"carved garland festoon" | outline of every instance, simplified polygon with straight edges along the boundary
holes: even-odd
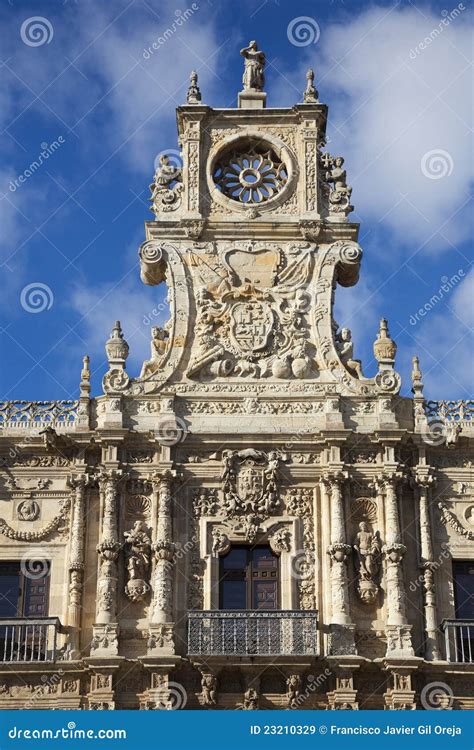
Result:
[[[12,528],[4,519],[0,519],[0,533],[9,538],[16,541],[33,542],[45,539],[62,526],[66,525],[67,520],[70,508],[70,502],[69,498],[65,498],[61,503],[61,511],[44,527],[36,531],[22,531]]]

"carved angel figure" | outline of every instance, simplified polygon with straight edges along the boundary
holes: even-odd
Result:
[[[243,77],[243,85],[244,89],[251,89],[259,91],[263,91],[265,81],[264,76],[265,54],[258,50],[256,41],[251,41],[246,48],[241,49],[240,54],[245,58],[245,65]]]
[[[344,192],[349,198],[352,191],[351,187],[347,185],[347,178],[346,171],[343,167],[344,162],[344,158],[339,156],[334,158],[333,164],[331,170],[326,173],[327,182],[332,183],[336,192]]]
[[[151,331],[152,335],[151,342],[151,359],[144,362],[140,376],[142,378],[150,376],[159,369],[161,361],[166,351],[169,334],[164,328],[158,327],[152,327]]]
[[[157,167],[154,177],[154,184],[156,188],[168,187],[172,182],[181,181],[181,176],[182,172],[181,168],[170,163],[169,157],[166,153],[160,156],[158,169]]]
[[[361,361],[353,358],[354,351],[351,331],[347,328],[342,328],[340,333],[336,334],[336,348],[339,354],[342,363],[354,376],[360,379],[364,377],[362,372]]]

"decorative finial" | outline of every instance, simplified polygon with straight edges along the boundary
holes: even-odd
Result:
[[[109,369],[103,379],[103,388],[106,393],[117,392],[123,391],[129,385],[129,378],[125,370],[125,365],[129,350],[129,345],[125,339],[121,328],[120,321],[116,321],[113,328],[111,335],[105,345],[106,353],[109,365]]]
[[[187,104],[197,104],[201,103],[202,98],[200,90],[198,84],[198,75],[196,71],[192,71],[190,75],[190,85],[188,89],[187,96]]]
[[[373,346],[374,354],[377,361],[381,363],[393,364],[394,362],[397,349],[397,345],[390,337],[388,330],[388,324],[386,319],[381,318],[379,332]]]
[[[318,92],[314,85],[314,72],[310,67],[306,74],[307,83],[306,84],[306,88],[304,92],[304,103],[318,103]]]
[[[83,356],[83,368],[81,372],[80,391],[80,398],[89,398],[90,393],[91,389],[90,381],[91,377],[90,368],[90,359],[88,355]]]
[[[412,382],[412,393],[417,397],[423,397],[423,392],[424,386],[422,378],[422,374],[421,370],[419,366],[419,360],[418,356],[414,356],[412,360],[413,365],[413,369],[411,374]]]

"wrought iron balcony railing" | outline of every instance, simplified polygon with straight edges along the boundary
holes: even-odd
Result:
[[[449,662],[466,663],[474,663],[474,619],[466,619],[462,620],[454,619],[444,619],[440,627],[444,633],[445,641],[446,660]]]
[[[6,619],[0,618],[0,663],[25,663],[52,662],[56,661],[57,645],[57,638],[60,628],[59,618],[51,617],[33,619]]]
[[[239,611],[228,610],[224,611],[189,611],[188,622],[188,655],[227,656],[313,656],[317,654],[317,611]]]

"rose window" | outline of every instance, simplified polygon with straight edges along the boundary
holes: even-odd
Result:
[[[255,148],[244,153],[239,152],[225,155],[215,166],[213,176],[215,185],[224,195],[233,200],[246,204],[260,204],[270,199],[280,192],[287,182],[288,175],[286,166],[273,150],[261,150]]]

